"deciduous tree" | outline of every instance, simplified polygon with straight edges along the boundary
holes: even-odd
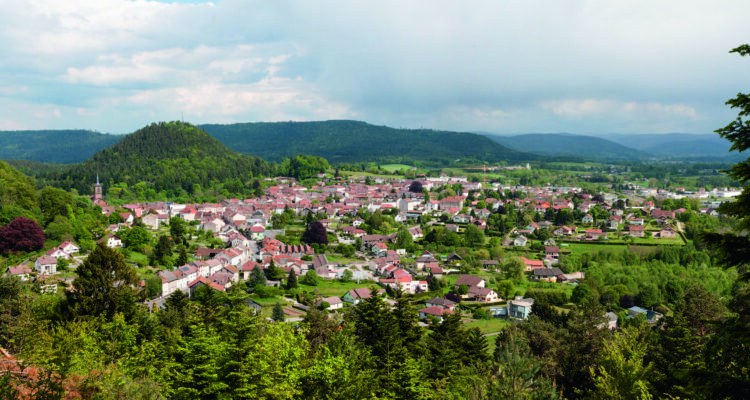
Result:
[[[23,217],[16,217],[11,223],[0,228],[0,253],[27,251],[35,251],[40,249],[44,246],[45,238],[44,233],[35,220]]]

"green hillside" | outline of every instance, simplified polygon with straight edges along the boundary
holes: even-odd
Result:
[[[480,135],[447,131],[400,129],[373,125],[357,121],[336,120],[332,121],[302,122],[246,123],[223,125],[210,124],[199,126],[230,148],[242,153],[252,154],[268,160],[276,161],[301,153],[323,157],[332,163],[349,162],[396,162],[419,160],[433,162],[442,162],[458,158],[479,160],[491,162],[535,159],[535,156],[511,150]]]
[[[612,160],[638,160],[648,158],[649,154],[608,140],[596,137],[568,134],[525,134],[514,136],[504,136],[488,135],[492,140],[516,150],[520,151],[552,156],[575,156],[587,159]]]
[[[48,163],[68,164],[82,162],[101,149],[111,146],[122,139],[123,135],[113,135],[84,130],[32,130],[28,131],[0,131],[0,159],[10,159],[27,160]]]
[[[110,181],[115,183],[122,182],[131,187],[138,184],[157,191],[177,191],[184,190],[188,193],[193,193],[197,186],[209,187],[216,183],[234,182],[238,185],[244,185],[251,179],[260,175],[270,175],[274,168],[260,158],[239,154],[229,149],[204,131],[186,123],[175,122],[152,124],[124,137],[119,143],[98,152],[83,163],[74,165],[65,171],[52,173],[49,177],[56,185],[66,189],[75,188],[81,193],[90,193],[92,185],[98,175],[106,191]]]
[[[33,180],[20,172],[16,169],[4,162],[0,161],[0,225],[6,224],[19,215],[25,215],[37,205],[37,193]]]

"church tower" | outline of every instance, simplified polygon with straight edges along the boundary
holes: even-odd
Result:
[[[102,200],[102,187],[99,182],[99,177],[97,173],[97,180],[95,185],[94,186],[94,197],[93,199],[94,201],[98,200]]]

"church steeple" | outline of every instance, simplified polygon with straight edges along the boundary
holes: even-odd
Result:
[[[94,197],[93,199],[94,201],[103,199],[102,192],[102,187],[99,182],[99,177],[97,173],[97,178],[96,183],[94,186]]]

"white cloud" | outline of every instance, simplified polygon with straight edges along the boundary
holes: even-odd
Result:
[[[747,1],[691,2],[672,0],[655,3],[644,0],[585,1],[573,4],[551,0],[528,3],[500,0],[461,3],[446,1],[377,2],[309,1],[273,2],[237,0],[190,4],[135,0],[31,0],[0,3],[0,80],[13,83],[0,88],[0,99],[9,106],[0,110],[0,119],[35,127],[47,121],[54,127],[84,127],[115,132],[131,131],[156,118],[174,119],[179,110],[205,119],[244,120],[355,118],[395,126],[507,132],[540,131],[589,131],[604,127],[610,131],[653,130],[707,132],[724,125],[728,113],[722,103],[750,80],[748,61],[726,53],[746,34]],[[37,111],[49,106],[60,111],[60,116],[36,120],[33,112],[17,112],[24,107]]]
[[[646,115],[671,117],[672,116],[678,116],[692,118],[696,118],[696,110],[692,107],[682,104],[666,104],[652,103],[622,102],[610,99],[598,99],[591,98],[582,100],[572,99],[568,99],[548,101],[544,101],[539,104],[542,109],[550,110],[556,115],[560,116],[578,118],[590,116],[622,115],[637,117]]]

